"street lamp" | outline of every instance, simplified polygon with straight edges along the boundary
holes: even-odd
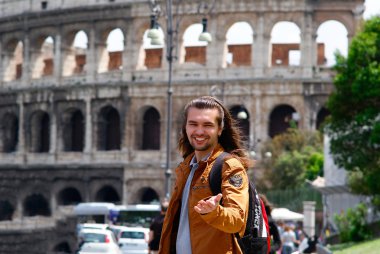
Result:
[[[174,21],[176,22],[175,29],[173,27],[173,13],[172,9],[173,5],[173,0],[166,0],[166,11],[167,29],[166,33],[167,37],[166,46],[166,58],[168,62],[168,72],[167,95],[167,122],[166,145],[165,181],[165,197],[170,199],[171,181],[172,170],[170,165],[171,159],[171,138],[170,140],[172,125],[172,96],[173,92],[172,83],[172,65],[176,57],[173,52],[174,46],[174,42],[178,41],[177,34],[178,36],[178,31],[176,30],[179,26],[180,19],[178,18]],[[151,40],[151,45],[163,45],[164,41],[159,35],[157,19],[161,11],[159,4],[154,0],[150,0],[150,4],[152,13],[151,18],[151,25],[147,35]],[[202,34],[200,35],[199,40],[208,42],[212,42],[212,37],[207,31],[207,19],[203,18],[202,22],[203,28]],[[204,4],[201,0],[198,6],[198,14],[203,10],[210,12],[213,8],[216,0],[211,0],[212,3],[211,8],[208,4]],[[184,0],[174,0],[178,8],[180,3],[185,2]]]

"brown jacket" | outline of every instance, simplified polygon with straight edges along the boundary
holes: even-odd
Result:
[[[219,154],[223,152],[223,148],[219,144],[210,156],[207,161],[201,161],[196,171],[192,180],[188,203],[189,211],[190,237],[193,254],[199,254],[216,253],[220,254],[229,253],[237,254],[242,253],[236,240],[233,234],[238,232],[242,236],[244,232],[247,218],[248,208],[248,178],[245,169],[237,159],[231,157],[226,159],[223,165],[222,182],[223,206],[219,205],[216,210],[204,215],[197,213],[193,208],[199,200],[212,196],[212,192],[209,185],[208,179],[209,173],[215,160]],[[159,253],[163,254],[176,253],[176,239],[179,221],[182,194],[185,184],[190,172],[190,162],[194,154],[190,154],[176,169],[176,180],[171,198],[164,222],[161,239]]]

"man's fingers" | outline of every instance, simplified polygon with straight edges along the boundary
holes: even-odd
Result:
[[[219,202],[222,198],[222,194],[220,193],[216,196],[215,197],[215,202],[218,203],[219,203]]]

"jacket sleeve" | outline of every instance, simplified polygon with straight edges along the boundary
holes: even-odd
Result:
[[[221,204],[213,211],[207,214],[201,215],[201,218],[210,225],[226,233],[240,233],[241,236],[244,231],[248,213],[248,177],[245,169],[239,161],[235,158],[231,158],[224,162],[222,176],[222,186],[221,186],[223,198],[222,204]]]

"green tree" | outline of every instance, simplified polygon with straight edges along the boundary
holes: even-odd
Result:
[[[323,147],[322,140],[322,135],[317,131],[312,132],[299,130],[299,129],[290,128],[284,133],[276,136],[264,144],[261,151],[262,151],[263,164],[265,174],[263,180],[267,183],[267,187],[263,183],[259,184],[260,189],[268,188],[281,189],[289,188],[290,189],[296,188],[304,185],[306,179],[313,180],[319,175],[323,175],[323,155],[322,151]],[[267,157],[269,153],[271,156]]]
[[[380,16],[371,19],[364,23],[362,30],[353,39],[350,45],[347,58],[339,54],[336,55],[337,62],[335,68],[337,72],[334,82],[335,90],[329,98],[328,107],[331,113],[330,122],[327,127],[327,132],[331,138],[331,151],[336,164],[350,172],[351,183],[355,182],[355,186],[352,186],[355,191],[361,194],[371,195],[375,204],[380,208],[380,94]]]

